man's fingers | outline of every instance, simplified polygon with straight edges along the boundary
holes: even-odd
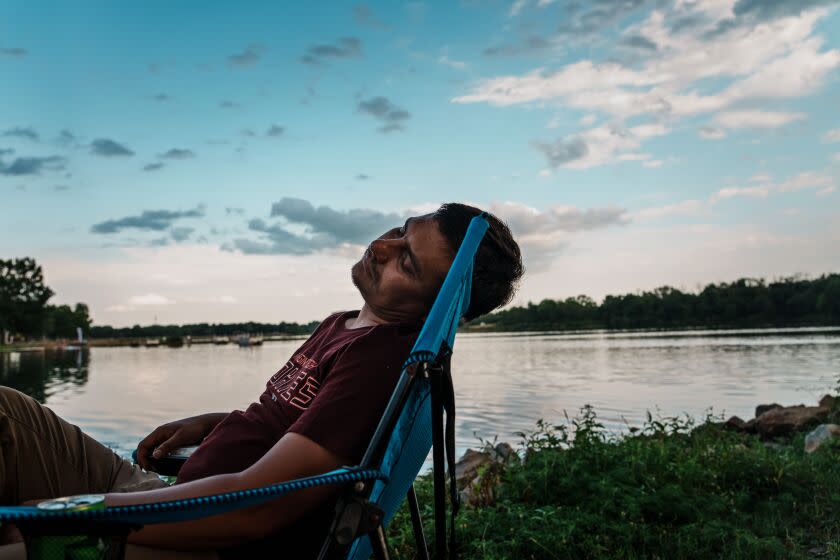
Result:
[[[180,431],[176,431],[171,437],[160,444],[155,448],[152,454],[155,459],[159,459],[165,457],[171,450],[180,446],[180,443],[177,436],[179,435]]]
[[[147,469],[150,467],[149,460],[151,454],[157,443],[168,438],[171,435],[167,433],[163,426],[162,426],[155,429],[138,444],[137,453],[137,461],[143,469]]]

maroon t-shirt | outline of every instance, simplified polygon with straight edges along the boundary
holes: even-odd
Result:
[[[325,319],[283,367],[269,379],[259,401],[252,404],[244,411],[232,411],[205,439],[183,466],[178,476],[179,483],[224,473],[240,472],[255,463],[287,432],[298,433],[316,442],[351,465],[359,462],[398,380],[402,365],[409,353],[420,326],[391,324],[353,329],[345,329],[345,320],[359,315],[356,311],[335,314]]]
[[[349,464],[357,464],[361,459],[393,391],[404,363],[419,331],[420,325],[383,325],[346,330],[344,321],[358,315],[358,311],[335,314],[325,319],[283,367],[269,379],[262,396],[244,411],[234,411],[218,424],[183,466],[178,475],[178,483],[224,473],[239,472],[254,464],[286,433],[293,432],[309,438],[335,454]],[[315,557],[326,535],[335,504],[324,505],[272,537],[221,551],[223,558],[261,557],[304,558]]]

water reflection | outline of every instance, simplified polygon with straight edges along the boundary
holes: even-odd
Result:
[[[46,403],[53,395],[75,393],[88,382],[90,353],[87,349],[9,352],[0,352],[0,384],[16,389],[34,398],[42,403]]]

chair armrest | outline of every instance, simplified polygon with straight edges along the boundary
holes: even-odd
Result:
[[[43,524],[89,524],[112,528],[119,525],[129,525],[135,527],[147,524],[177,522],[202,518],[264,503],[293,492],[322,485],[348,485],[359,481],[374,480],[388,481],[388,476],[377,470],[354,467],[344,467],[322,474],[278,483],[258,488],[199,497],[136,505],[107,507],[103,509],[49,511],[33,506],[0,506],[0,522],[31,526]]]

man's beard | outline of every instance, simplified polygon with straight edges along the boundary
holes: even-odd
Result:
[[[366,294],[366,291],[360,278],[360,275],[363,274],[363,266],[361,260],[354,264],[351,268],[351,279],[355,287],[359,291],[363,298]]]

